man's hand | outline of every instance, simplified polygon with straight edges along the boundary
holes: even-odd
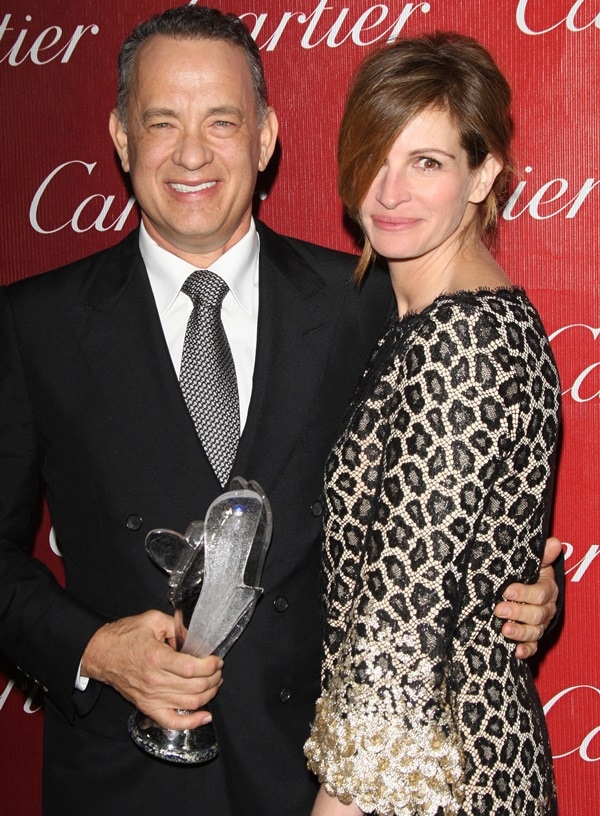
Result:
[[[207,711],[196,711],[215,696],[221,681],[222,660],[214,656],[200,659],[177,651],[165,642],[174,640],[174,619],[155,609],[140,615],[124,618],[105,625],[94,634],[84,651],[80,674],[110,685],[139,709],[165,728],[180,730],[197,727],[210,721],[211,717]],[[176,713],[178,709],[193,712],[185,715]]]
[[[514,583],[508,586],[504,593],[504,600],[497,605],[494,611],[497,617],[508,620],[502,627],[502,633],[507,639],[519,641],[515,649],[515,656],[522,659],[533,656],[537,652],[538,642],[547,626],[556,614],[558,593],[558,587],[555,580],[552,564],[561,553],[561,541],[553,536],[547,540],[539,576],[537,583],[529,585]]]

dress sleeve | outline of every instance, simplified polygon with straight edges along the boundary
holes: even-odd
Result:
[[[383,358],[370,374],[370,383],[328,465],[328,517],[326,523],[325,568],[327,611],[323,688],[306,752],[310,766],[329,792],[345,803],[355,801],[365,812],[391,816],[457,814],[464,794],[464,757],[450,683],[453,641],[460,614],[473,546],[494,546],[493,519],[505,506],[499,483],[512,477],[510,464],[519,440],[523,404],[532,402],[523,391],[531,375],[524,358],[512,357],[506,333],[496,318],[475,310],[450,308],[442,317],[423,319],[392,363]],[[505,574],[490,582],[490,596],[479,601],[490,609]],[[537,561],[535,557],[526,566],[534,578]]]

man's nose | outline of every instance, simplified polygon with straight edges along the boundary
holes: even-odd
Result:
[[[184,132],[179,140],[176,148],[173,154],[173,162],[189,170],[196,170],[211,162],[213,158],[213,152],[206,140],[200,133]]]

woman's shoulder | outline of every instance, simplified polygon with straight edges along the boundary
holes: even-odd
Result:
[[[512,287],[482,288],[470,290],[461,290],[453,292],[440,294],[429,307],[433,315],[440,320],[476,318],[484,314],[496,319],[500,323],[513,321],[529,323],[536,312],[531,302],[522,288]]]
[[[394,342],[397,358],[413,366],[420,360],[419,368],[433,364],[451,368],[470,358],[476,359],[480,365],[485,358],[492,365],[506,371],[517,369],[526,372],[552,360],[548,339],[536,310],[523,290],[515,287],[469,290],[440,294],[430,305],[420,312],[407,315],[397,320]]]
[[[421,336],[433,336],[445,331],[461,334],[467,332],[476,338],[480,346],[497,335],[519,335],[524,338],[536,335],[546,337],[539,315],[523,289],[515,287],[503,287],[494,289],[463,290],[450,293],[442,293],[425,309],[419,314],[417,322]]]

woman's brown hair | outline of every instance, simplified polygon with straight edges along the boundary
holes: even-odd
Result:
[[[513,169],[510,147],[512,128],[510,113],[511,92],[508,83],[488,51],[473,38],[455,33],[436,32],[416,38],[400,40],[368,56],[359,67],[351,84],[341,125],[338,145],[339,193],[351,217],[359,222],[359,208],[396,138],[412,118],[427,108],[446,110],[457,127],[471,169],[479,168],[488,154],[494,155],[503,166],[488,196],[479,206],[479,234],[491,234],[496,226],[499,207],[504,203]],[[358,282],[362,279],[375,254],[367,236],[355,277]]]

